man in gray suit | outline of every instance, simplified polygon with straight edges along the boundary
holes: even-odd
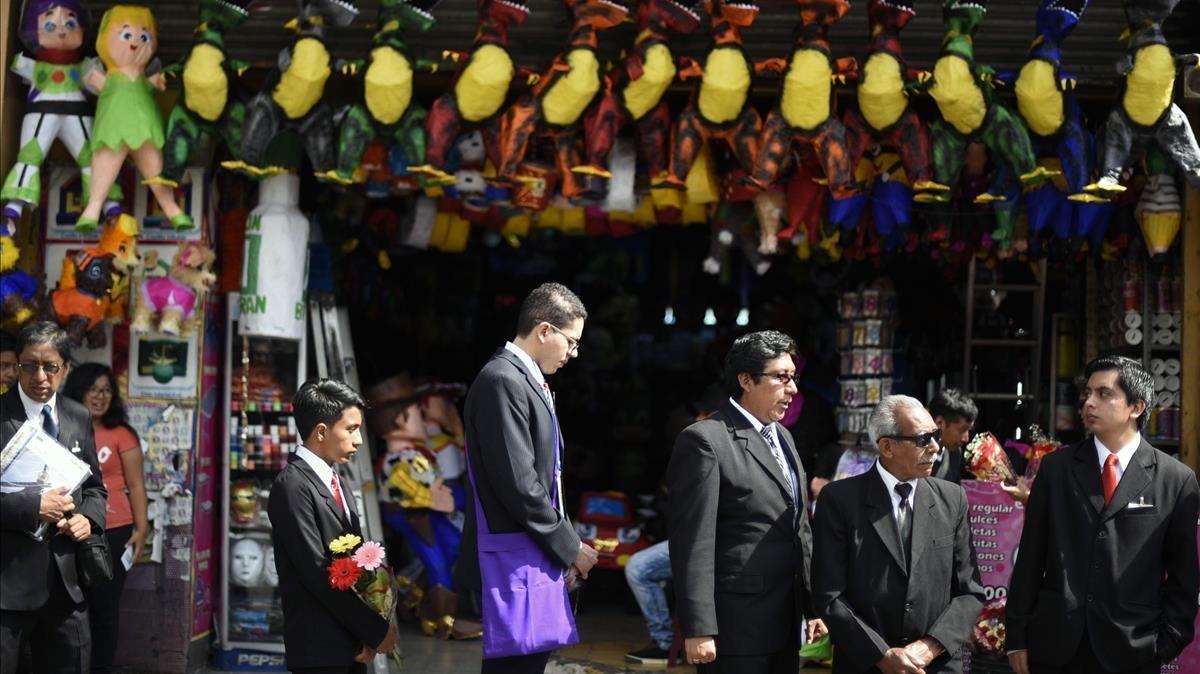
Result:
[[[557,283],[546,283],[533,290],[521,305],[516,336],[488,361],[470,388],[465,407],[465,436],[469,463],[487,527],[491,533],[524,532],[567,573],[568,585],[576,575],[586,578],[599,553],[581,541],[565,511],[561,487],[561,437],[553,407],[553,395],[546,379],[577,355],[587,313],[581,301],[571,290]],[[477,539],[478,524],[473,503],[467,507],[456,581],[462,588],[481,589]],[[482,672],[542,673],[551,653],[545,651],[523,655],[483,659]]]
[[[705,674],[796,674],[802,630],[814,638],[824,634],[824,626],[818,619],[805,624],[805,616],[812,618],[809,583],[812,545],[805,474],[789,431],[778,424],[796,392],[793,339],[773,330],[739,337],[726,356],[724,383],[729,396],[716,414],[685,429],[676,441],[667,471],[670,525],[669,553],[677,598],[676,606],[687,660]]]
[[[815,539],[813,591],[817,611],[827,622],[835,647],[834,673],[943,674],[962,672],[960,651],[982,606],[984,596],[969,532],[967,500],[961,486],[929,476],[938,450],[939,429],[919,401],[907,396],[888,396],[873,410],[867,427],[881,455],[876,465],[864,474],[829,484],[823,489],[814,524]]]

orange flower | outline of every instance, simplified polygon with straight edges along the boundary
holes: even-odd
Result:
[[[363,570],[350,558],[339,558],[334,560],[327,568],[329,575],[329,581],[332,588],[339,590],[348,590],[352,588],[358,580]]]

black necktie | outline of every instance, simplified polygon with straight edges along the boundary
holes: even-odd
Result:
[[[911,503],[909,498],[913,490],[912,484],[904,483],[898,483],[894,488],[901,499],[897,511],[896,519],[901,545],[907,565],[910,556],[912,532],[912,510]]]
[[[59,438],[59,431],[58,426],[53,417],[51,407],[47,404],[42,408],[43,424],[43,428],[45,432],[57,441]]]

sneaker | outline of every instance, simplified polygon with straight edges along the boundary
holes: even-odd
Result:
[[[624,659],[628,662],[649,665],[667,665],[669,655],[667,651],[661,648],[655,642],[650,642],[647,646],[640,650],[624,654]]]

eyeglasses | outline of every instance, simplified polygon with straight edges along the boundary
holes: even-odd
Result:
[[[25,362],[18,365],[19,369],[24,373],[28,375],[33,375],[37,373],[40,368],[44,372],[49,376],[54,376],[63,368],[63,364],[50,362],[48,363]]]
[[[795,381],[797,377],[795,373],[771,372],[761,372],[758,376],[763,376],[772,377],[785,386]]]
[[[112,388],[108,387],[92,387],[87,390],[87,393],[92,395],[104,397],[107,396],[112,396],[114,392]]]
[[[567,340],[568,344],[568,354],[575,353],[573,354],[578,355],[580,347],[580,340],[573,338],[557,327],[547,322],[548,326]]]
[[[933,440],[940,442],[942,434],[940,429],[934,431],[913,435],[886,435],[882,437],[900,441],[912,441],[917,448],[927,448]]]

